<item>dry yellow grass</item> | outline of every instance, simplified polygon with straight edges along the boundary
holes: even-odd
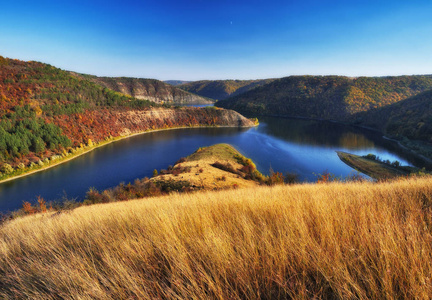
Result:
[[[197,186],[207,190],[217,190],[231,188],[234,186],[241,188],[248,187],[255,187],[259,185],[259,183],[255,181],[245,179],[239,175],[228,172],[212,166],[215,162],[228,163],[236,170],[240,170],[243,165],[237,162],[235,155],[239,155],[242,156],[237,150],[230,145],[226,144],[217,144],[212,146],[201,148],[199,150],[187,157],[185,162],[179,163],[174,166],[175,167],[181,166],[190,168],[190,172],[180,174],[176,176],[171,174],[167,175],[161,175],[150,180],[163,180],[186,181],[190,182],[192,186]]]
[[[11,221],[0,228],[0,298],[13,299],[153,299],[157,298],[180,299],[267,299],[288,298],[399,299],[403,298],[426,299],[432,297],[432,189],[431,178],[403,179],[389,183],[340,183],[267,187],[187,194],[78,208],[68,213],[28,216]]]

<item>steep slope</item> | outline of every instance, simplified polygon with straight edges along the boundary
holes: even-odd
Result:
[[[211,104],[214,102],[212,101],[173,86],[165,82],[153,79],[132,78],[126,77],[99,77],[88,75],[80,75],[102,86],[138,99],[147,100],[161,104],[165,103],[176,104]]]
[[[36,62],[25,62],[0,57],[0,179],[19,173],[26,172],[27,168],[40,168],[50,162],[49,158],[56,159],[74,154],[85,146],[92,147],[97,143],[132,133],[161,128],[189,126],[254,126],[254,123],[235,112],[212,108],[203,109],[195,108],[165,108],[151,101],[137,99],[118,93],[78,76],[78,77],[49,65]]]
[[[263,80],[208,80],[191,82],[177,86],[184,90],[198,95],[217,100],[225,99],[231,96],[237,95],[263,85],[272,81],[274,79],[267,79]]]
[[[402,100],[432,88],[432,75],[422,76],[376,77],[365,77],[353,78],[338,76],[291,76],[273,81],[263,86],[219,102],[217,106],[233,109],[240,112],[253,115],[264,114],[270,115],[274,114],[286,116],[318,118],[329,119],[341,121],[349,121],[352,115],[356,113],[385,106]]]

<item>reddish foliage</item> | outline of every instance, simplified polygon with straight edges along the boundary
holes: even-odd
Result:
[[[46,203],[42,197],[38,196],[38,197],[37,201],[39,206],[39,210],[40,212],[44,212],[44,214],[47,210],[46,205]]]
[[[25,214],[33,214],[37,211],[36,210],[31,204],[32,203],[27,202],[24,202],[23,205],[23,210]]]

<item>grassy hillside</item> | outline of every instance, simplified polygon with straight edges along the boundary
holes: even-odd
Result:
[[[127,77],[99,77],[87,75],[81,75],[81,76],[102,86],[121,93],[143,100],[147,100],[162,104],[164,103],[177,104],[211,104],[213,101],[188,92],[161,81],[154,79],[131,78]]]
[[[183,84],[179,85],[178,87],[184,90],[198,95],[217,100],[225,99],[231,96],[237,95],[263,85],[272,81],[272,79],[266,79],[264,80],[212,80],[196,81]]]
[[[413,178],[384,183],[340,183],[267,187],[187,194],[110,204],[95,205],[55,214],[47,213],[20,218],[0,226],[0,298],[43,299],[71,298],[76,299],[147,299],[155,298],[176,299],[309,299],[314,298],[337,299],[424,299],[432,297],[432,214],[432,178]]]
[[[233,147],[227,144],[218,144],[212,146],[199,148],[196,152],[185,158],[180,159],[170,170],[165,170],[151,180],[155,182],[162,181],[181,181],[186,182],[190,186],[207,190],[217,190],[235,187],[252,187],[259,184],[257,178],[264,178],[264,176],[256,170],[256,166],[251,160],[246,158]]]
[[[14,60],[0,57],[0,178],[17,175],[29,169],[40,169],[70,155],[74,155],[105,141],[130,134],[154,129],[187,126],[253,126],[253,123],[234,112],[217,109],[177,108],[167,108],[150,101],[137,99],[118,93],[86,79],[43,63]]]
[[[240,112],[252,115],[263,114],[329,119],[343,121],[351,120],[351,116],[357,113],[374,109],[398,102],[432,88],[432,75],[424,76],[376,77],[365,77],[353,78],[338,76],[292,76],[276,80],[248,92],[218,102],[217,106],[233,109]]]

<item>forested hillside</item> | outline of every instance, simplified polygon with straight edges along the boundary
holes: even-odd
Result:
[[[410,139],[427,141],[432,143],[432,89],[407,99],[366,113],[359,114],[356,119],[357,123],[378,129],[392,136],[402,136]]]
[[[264,114],[329,119],[343,121],[350,120],[353,114],[374,109],[398,102],[432,88],[432,75],[425,76],[372,77],[353,78],[338,76],[292,76],[275,80],[265,85],[244,93],[219,102],[217,106],[233,109],[237,111],[253,115]]]
[[[240,94],[255,88],[263,85],[272,81],[274,79],[267,79],[263,80],[207,80],[190,82],[182,85],[178,85],[178,87],[184,90],[198,95],[217,100],[222,100],[232,96]]]
[[[41,166],[49,162],[48,158],[67,156],[83,146],[91,146],[96,142],[100,142],[110,138],[158,128],[205,125],[250,126],[254,124],[237,113],[218,109],[178,108],[165,108],[153,102],[134,98],[113,91],[90,81],[49,65],[37,62],[26,62],[0,57],[0,176],[35,164]]]
[[[202,97],[183,90],[162,81],[154,79],[133,78],[127,77],[100,77],[88,75],[79,75],[102,86],[121,93],[143,100],[147,100],[162,104],[164,103],[177,104],[210,104],[214,102],[209,99],[206,99]]]

